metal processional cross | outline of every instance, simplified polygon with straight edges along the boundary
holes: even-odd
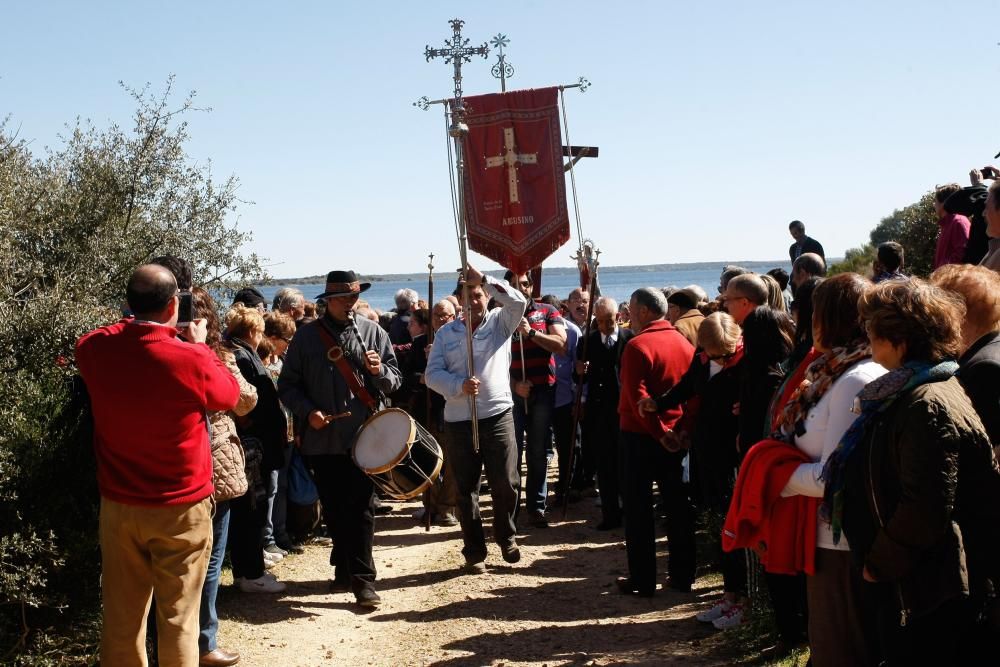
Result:
[[[463,140],[469,130],[465,120],[465,112],[462,87],[462,64],[471,62],[472,56],[482,56],[485,60],[490,52],[486,42],[477,47],[468,47],[469,39],[463,37],[461,31],[465,21],[457,18],[450,21],[453,32],[452,38],[445,41],[445,47],[436,49],[426,46],[424,54],[428,63],[432,58],[443,57],[446,64],[453,64],[454,93],[449,134],[454,143],[457,169],[458,197],[458,228],[461,269],[464,278],[468,265],[468,239],[466,219],[466,207],[464,187],[464,173]],[[475,396],[470,396],[469,400],[473,445],[474,451],[479,452],[478,421]],[[465,328],[466,332],[468,367],[468,377],[476,377],[473,353],[472,327],[470,322]],[[471,313],[469,290],[462,289],[464,313]]]

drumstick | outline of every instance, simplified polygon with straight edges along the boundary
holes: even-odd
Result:
[[[335,414],[327,414],[324,418],[325,422],[329,423],[333,421],[352,416],[352,414],[349,410],[341,413]]]

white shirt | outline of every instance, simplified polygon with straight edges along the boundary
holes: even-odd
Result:
[[[811,458],[813,463],[801,463],[792,475],[781,494],[784,497],[799,495],[822,498],[825,490],[825,482],[819,479],[826,461],[836,448],[843,436],[859,415],[853,411],[856,396],[866,385],[886,372],[883,367],[869,359],[861,361],[848,368],[832,385],[807,414],[805,423],[806,433],[794,437],[794,444]],[[842,535],[839,544],[834,544],[830,524],[817,516],[817,547],[845,551],[849,549],[846,538]]]
[[[511,336],[520,324],[526,301],[522,294],[505,283],[486,275],[483,289],[502,306],[486,313],[483,320],[473,333],[473,354],[475,375],[480,381],[479,391],[476,397],[477,418],[487,418],[500,414],[513,406],[509,373],[511,361]],[[455,320],[441,327],[437,332],[425,370],[426,385],[446,399],[444,418],[447,422],[469,421],[471,417],[469,396],[463,393],[462,386],[469,373],[465,321]]]

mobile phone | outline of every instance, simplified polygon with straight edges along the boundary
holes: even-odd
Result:
[[[178,316],[177,327],[186,327],[193,319],[192,311],[193,307],[191,291],[181,291],[179,295]]]

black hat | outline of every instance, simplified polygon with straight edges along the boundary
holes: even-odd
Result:
[[[332,271],[327,274],[325,291],[316,297],[316,299],[324,299],[329,297],[348,296],[359,294],[367,290],[371,287],[371,283],[360,283],[355,271]]]
[[[266,306],[266,300],[261,292],[252,287],[246,287],[236,292],[232,304],[241,303],[250,308],[257,308],[260,304]]]

